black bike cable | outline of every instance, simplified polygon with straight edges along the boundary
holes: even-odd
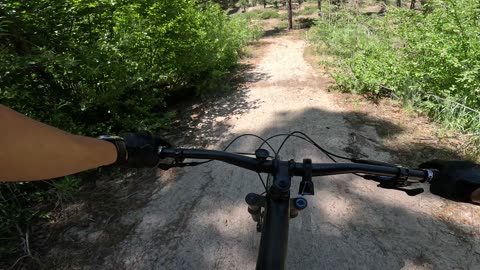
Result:
[[[261,181],[263,186],[264,186],[265,190],[266,193],[267,191],[267,187],[264,180],[263,179],[260,173],[257,173]]]
[[[276,154],[276,152],[275,150],[266,140],[259,136],[254,134],[243,134],[241,135],[240,135],[235,138],[225,147],[223,151],[226,151],[234,142],[243,137],[247,136],[251,136],[256,138],[262,141],[262,143],[267,144],[270,149]]]
[[[234,142],[243,137],[247,136],[251,136],[256,138],[262,141],[262,145],[266,143],[275,154],[275,156],[277,152],[275,150],[266,140],[259,136],[254,134],[242,134],[233,139],[223,150],[224,151],[226,151]],[[182,163],[182,167],[187,167],[185,166],[191,167],[205,164],[215,160],[210,159],[212,160],[208,160],[200,162],[196,162]],[[249,152],[248,155],[251,155]],[[241,154],[243,153],[238,153]]]
[[[272,150],[276,157],[277,155],[277,153],[273,147],[266,140],[261,137],[254,134],[243,134],[238,136],[234,139],[225,147],[223,151],[225,151],[236,141],[242,137],[247,136],[251,136],[256,138],[262,141],[262,145],[265,144],[267,144],[270,149]],[[265,192],[267,192],[267,187],[265,182],[259,172],[258,175],[265,189]],[[268,175],[267,178],[267,184],[270,177],[270,175]],[[240,152],[239,154],[241,154]],[[244,152],[243,154],[245,154]],[[254,153],[253,155],[255,155]]]
[[[301,135],[303,135],[309,138],[307,140],[307,138],[292,134],[295,133],[293,132],[289,134],[278,134],[270,137],[265,140],[268,141],[274,138],[282,136],[288,136],[298,138],[303,140],[311,144],[317,148],[321,151],[328,157],[332,160],[332,161],[337,162],[336,160],[331,157],[332,156],[342,159],[353,161],[351,158],[348,158],[337,155],[330,152],[321,147],[312,139],[306,135],[304,134]],[[263,142],[259,147],[263,146]],[[302,132],[296,131],[297,132],[301,134],[301,133]]]
[[[301,134],[310,140],[314,146],[315,146],[328,156],[328,157],[336,163],[338,162],[330,156],[333,156],[342,159],[348,160],[352,162],[355,162],[355,160],[356,159],[343,157],[332,153],[326,150],[321,147],[312,139],[307,135],[302,132],[298,131],[295,132],[297,132],[300,134]],[[357,173],[351,173],[359,177],[363,177],[363,176]]]
[[[247,136],[251,136],[263,141],[257,149],[262,147],[266,143],[270,149],[274,152],[276,158],[278,158],[278,155],[286,142],[291,137],[299,138],[311,144],[317,148],[327,156],[331,160],[336,163],[338,162],[333,157],[341,159],[348,160],[352,162],[358,162],[358,160],[353,158],[344,157],[330,152],[325,149],[319,145],[314,140],[304,133],[300,131],[294,131],[289,134],[280,134],[274,135],[266,139],[263,138],[254,134],[243,134],[238,136],[231,141],[222,151],[226,151],[234,142],[243,137]],[[287,136],[282,142],[279,148],[275,151],[271,144],[267,143],[272,139],[281,136]],[[183,163],[182,166],[196,166],[205,164],[214,160],[206,160],[208,161],[198,162]],[[237,152],[237,154],[248,155],[254,155],[254,153],[243,153]],[[263,185],[266,189],[266,185],[262,177],[259,175]],[[362,177],[363,176],[356,173],[352,174]],[[267,176],[267,182],[269,181],[270,175]],[[299,134],[303,136],[295,135]]]
[[[304,133],[299,131],[295,131],[295,132],[300,134],[304,136],[308,139],[319,149],[326,154],[340,159],[349,160],[350,160],[351,162],[352,158],[344,157],[330,152],[323,148],[319,145],[314,140]]]
[[[268,141],[277,137],[284,136],[288,136],[291,134],[276,134],[278,135],[274,135],[266,139],[266,141]],[[297,135],[292,135],[290,136],[295,137],[303,140],[307,142],[312,144],[312,142],[305,138]],[[264,145],[263,141],[262,144],[260,144],[257,148],[257,149],[262,147]]]
[[[286,141],[291,137],[294,137],[302,139],[310,143],[316,147],[335,163],[338,163],[332,156],[342,159],[348,160],[355,163],[355,159],[343,157],[332,153],[326,150],[320,146],[312,139],[309,136],[302,132],[299,131],[295,131],[289,134],[280,134],[272,136],[266,139],[267,141],[273,138],[281,136],[287,136],[284,140],[281,145],[277,150],[278,154]],[[357,173],[351,173],[362,178],[363,176]],[[295,135],[295,133],[301,134],[302,135],[306,137],[303,137]]]
[[[331,159],[332,161],[337,162],[336,160],[332,158],[332,156],[338,158],[351,161],[351,162],[358,163],[372,164],[373,165],[391,166],[395,167],[395,165],[383,162],[372,161],[346,157],[342,156],[332,153],[318,145],[314,140],[304,133],[299,131],[295,131],[289,134],[278,134],[270,137],[266,139],[268,141],[274,138],[282,136],[286,136],[295,137],[303,140],[315,146],[316,147]],[[306,136],[305,137],[294,135],[296,133],[300,134],[304,136]],[[259,146],[259,147],[263,146],[263,143]]]
[[[273,152],[277,155],[277,153],[273,147],[266,140],[261,137],[254,134],[242,134],[233,139],[222,151],[226,151],[234,142],[243,137],[247,136],[251,136],[256,138],[262,141],[262,145],[267,144]],[[205,164],[210,162],[214,160],[206,160],[208,161],[198,162],[183,163],[182,166],[196,166]],[[267,187],[264,180],[263,179],[260,174],[259,172],[258,175],[265,189],[265,192],[267,192]],[[251,155],[256,155],[253,153],[238,153],[236,154]],[[270,178],[270,175],[268,175],[267,179],[267,183]]]
[[[288,139],[296,133],[296,131],[295,131],[293,132],[292,132],[286,136],[286,137],[282,142],[277,150],[277,154],[275,155],[275,159],[279,158],[278,157],[278,152],[279,154],[281,150],[284,145],[288,140]]]
[[[331,156],[341,159],[352,161],[353,161],[353,159],[348,157],[341,156],[333,153],[327,150],[322,147],[315,141],[310,137],[304,133],[300,131],[295,131],[291,133],[297,133],[302,135],[308,139],[313,145],[332,159]]]
[[[328,155],[331,155],[335,157],[343,159],[348,160],[354,163],[360,163],[376,165],[397,167],[396,166],[388,163],[365,160],[358,159],[352,158],[346,158],[332,153],[322,148],[312,139],[307,135],[302,132],[296,131],[300,134],[301,134],[306,137],[318,148],[328,156],[336,163],[337,163],[333,158]],[[353,174],[360,177],[364,177],[365,176],[357,173],[351,173]]]
[[[302,132],[298,131],[294,131],[289,134],[284,134],[273,136],[269,138],[267,138],[267,142],[270,139],[280,136],[286,136],[286,137],[282,142],[280,146],[277,150],[278,154],[280,152],[284,145],[288,140],[290,137],[294,137],[302,139],[308,142],[313,145],[321,151],[330,159],[334,162],[337,163],[337,161],[332,157],[336,157],[338,158],[348,160],[352,160],[349,158],[343,157],[332,153],[326,150],[320,146],[312,139],[309,136]],[[305,137],[303,137],[295,135],[295,134],[299,134],[303,136]]]

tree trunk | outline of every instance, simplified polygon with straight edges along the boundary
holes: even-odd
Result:
[[[397,3],[397,7],[401,7],[402,5],[401,0],[397,0],[396,3]]]
[[[413,9],[411,10],[415,9],[416,0],[411,0],[410,9]]]
[[[288,28],[289,30],[293,29],[293,20],[292,16],[293,18],[292,5],[292,0],[288,0]]]
[[[322,9],[322,0],[317,0],[317,5],[320,12]]]

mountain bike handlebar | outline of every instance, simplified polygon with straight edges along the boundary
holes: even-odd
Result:
[[[261,194],[249,193],[245,199],[248,205],[248,211],[257,225],[257,231],[262,233],[257,261],[256,270],[284,270],[287,252],[289,220],[297,216],[299,211],[308,206],[305,197],[290,198],[291,190],[291,177],[296,176],[301,176],[298,194],[302,196],[307,195],[314,195],[314,184],[312,180],[312,176],[322,176],[339,174],[354,173],[361,177],[378,182],[378,187],[403,191],[410,196],[414,196],[423,192],[423,188],[411,189],[404,188],[414,183],[421,182],[430,182],[436,176],[436,172],[432,170],[409,169],[375,161],[349,159],[354,163],[314,163],[309,159],[305,159],[300,163],[293,160],[285,161],[270,156],[268,151],[264,149],[256,149],[255,158],[246,156],[251,154],[232,153],[223,151],[196,149],[175,149],[160,147],[157,152],[161,159],[168,158],[174,158],[174,164],[159,164],[159,168],[166,169],[174,167],[195,166],[214,160],[222,161],[242,168],[257,172],[265,188],[265,192]],[[272,182],[265,184],[259,173],[267,173],[273,176]],[[183,162],[187,159],[202,159],[208,161],[196,162]]]
[[[429,182],[433,179],[435,172],[431,170],[415,169],[382,165],[376,165],[361,163],[313,163],[311,166],[311,176],[321,176],[352,173],[360,173],[379,176],[396,177],[401,177],[418,180],[421,182]],[[182,161],[187,158],[192,159],[204,159],[221,161],[246,169],[260,173],[272,173],[275,171],[277,159],[268,160],[265,155],[254,158],[238,154],[215,150],[191,149],[176,149],[160,148],[158,151],[160,158],[173,158],[178,161]],[[289,162],[291,176],[305,176],[305,163],[294,162],[293,160]],[[172,167],[182,167],[182,165],[172,165]]]

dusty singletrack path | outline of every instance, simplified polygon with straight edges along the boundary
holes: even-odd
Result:
[[[375,184],[350,175],[315,178],[315,196],[308,197],[309,207],[290,223],[290,236],[287,261],[288,269],[480,269],[480,214],[478,207],[448,202],[427,192],[412,199],[402,192],[379,189]],[[254,269],[260,236],[255,230],[255,225],[246,210],[245,195],[250,192],[262,193],[262,186],[256,174],[218,162],[213,162],[204,166],[179,170],[175,180],[159,180],[160,186],[146,207],[123,218],[141,220],[136,228],[106,261],[107,265],[119,269]],[[255,105],[245,112],[221,120],[231,127],[217,138],[218,143],[209,147],[221,148],[229,138],[244,133],[253,133],[264,137],[296,130],[303,131],[332,152],[380,160],[390,160],[390,155],[385,151],[379,150],[375,142],[380,141],[373,125],[352,124],[346,120],[351,113],[333,100],[326,90],[331,81],[318,73],[304,60],[303,55],[306,44],[297,34],[263,37],[264,53],[253,60],[256,67],[245,75],[251,78],[244,102]],[[320,152],[301,141],[293,139],[283,148],[281,155],[284,159],[312,158],[314,162],[329,162]],[[255,139],[247,138],[235,144],[231,150],[252,151],[259,144]],[[299,179],[295,178],[292,196],[296,196]],[[278,147],[280,139],[272,143]]]

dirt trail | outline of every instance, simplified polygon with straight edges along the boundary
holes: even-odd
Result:
[[[480,269],[480,211],[478,207],[447,202],[428,193],[413,198],[399,192],[379,189],[374,184],[354,176],[321,177],[315,181],[315,196],[307,198],[310,206],[291,221],[288,251],[288,269]],[[202,167],[184,169],[174,181],[165,182],[146,207],[125,217],[121,222],[137,219],[141,221],[136,228],[105,262],[104,268],[127,269],[254,269],[260,235],[255,230],[255,225],[246,210],[245,195],[250,192],[261,192],[262,186],[256,174],[214,161]],[[245,133],[253,133],[263,137],[298,130],[305,132],[332,152],[381,160],[391,160],[389,152],[379,150],[375,142],[381,141],[373,125],[351,124],[352,113],[339,104],[325,89],[332,82],[321,76],[302,58],[306,43],[295,34],[264,37],[264,54],[253,60],[256,64],[254,70],[246,74],[251,81],[242,100],[236,101],[256,105],[245,112],[231,115],[222,121],[230,128],[217,138],[219,142],[210,148],[219,148],[233,136]],[[314,162],[328,161],[323,155],[301,141],[292,139],[280,153],[284,159],[311,157]],[[231,150],[251,151],[259,142],[248,138],[234,145]],[[299,179],[295,179],[293,191],[297,190]],[[280,141],[273,143],[278,147]]]

